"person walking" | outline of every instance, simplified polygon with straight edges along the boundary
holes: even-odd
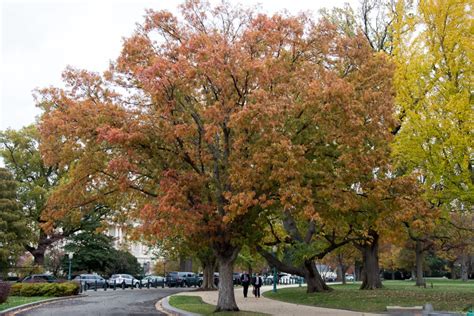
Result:
[[[243,292],[244,298],[247,298],[248,292],[248,290],[251,280],[250,276],[245,270],[243,274],[242,272],[241,278],[240,276],[241,283],[243,287]]]
[[[261,287],[263,283],[263,279],[261,277],[257,272],[256,275],[254,279],[253,278],[254,294],[256,298],[260,298],[260,287]]]

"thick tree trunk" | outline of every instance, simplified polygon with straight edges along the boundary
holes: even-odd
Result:
[[[360,261],[356,260],[354,263],[354,273],[355,281],[360,281],[362,278],[362,265]]]
[[[330,291],[332,290],[325,282],[322,278],[313,260],[306,260],[303,265],[304,273],[305,278],[307,283],[307,293],[321,292]]]
[[[276,267],[280,271],[304,277],[307,283],[307,293],[330,291],[333,290],[328,287],[322,278],[313,260],[306,260],[302,266],[296,267],[288,263],[280,261],[272,254],[264,250],[260,247],[257,247],[257,251],[265,258],[271,267]]]
[[[339,264],[336,270],[336,281],[339,282],[343,282],[344,285],[346,283],[344,282],[343,281],[343,274],[342,269],[340,265]]]
[[[469,273],[469,259],[467,254],[462,254],[460,258],[461,268],[461,279],[463,282],[467,282],[468,281]]]
[[[359,247],[362,253],[363,259],[362,280],[362,284],[360,289],[369,290],[377,289],[382,288],[382,283],[380,277],[380,273],[378,253],[379,243],[379,236],[377,232],[370,230],[368,235],[372,237],[372,239]]]
[[[457,277],[455,267],[455,261],[449,261],[448,266],[451,273],[451,279],[453,280],[457,279]]]
[[[36,266],[44,266],[45,253],[45,249],[35,249],[38,251],[34,251],[32,254],[34,258],[34,260],[33,264]]]
[[[337,281],[342,282],[342,284],[346,284],[346,279],[345,274],[347,270],[347,267],[344,265],[343,258],[342,254],[338,254],[337,257],[338,262],[337,275]]]
[[[426,286],[425,279],[424,281],[423,274],[423,249],[423,245],[422,241],[418,240],[416,242],[415,252],[416,264],[416,286]]]
[[[25,249],[34,257],[34,266],[44,266],[45,253],[48,248],[53,244],[58,241],[64,238],[64,236],[60,234],[56,234],[51,237],[47,235],[42,231],[40,231],[38,242],[37,246],[35,247],[28,245],[29,244],[24,245]]]
[[[202,261],[203,267],[203,282],[201,286],[202,290],[213,290],[217,289],[217,288],[214,283],[214,273],[216,266],[216,260],[214,256],[214,260],[205,261],[207,262]]]
[[[41,244],[40,243],[38,247],[25,246],[26,250],[33,256],[34,260],[33,265],[38,266],[44,266],[45,253],[49,245]]]
[[[240,248],[230,245],[221,245],[217,252],[217,260],[219,267],[219,287],[218,300],[216,308],[216,312],[225,311],[240,311],[236,303],[235,299],[233,281],[233,270],[234,262],[240,250]]]
[[[179,262],[179,271],[184,271],[189,272],[187,271],[192,271],[192,259],[190,258],[180,257]]]

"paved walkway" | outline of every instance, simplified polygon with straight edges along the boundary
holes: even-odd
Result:
[[[321,316],[351,316],[374,315],[378,315],[376,314],[366,313],[316,307],[289,303],[268,299],[264,297],[256,298],[251,294],[251,288],[249,288],[249,297],[245,298],[243,296],[243,291],[241,287],[235,288],[235,297],[237,304],[241,310],[265,313],[271,315],[294,316],[312,316],[316,315]],[[193,292],[179,293],[179,295],[189,295],[202,297],[203,301],[213,305],[217,305],[218,291],[191,291]],[[260,291],[263,292],[272,290],[272,286],[263,286]],[[294,287],[299,285],[279,285],[278,288],[290,287]]]

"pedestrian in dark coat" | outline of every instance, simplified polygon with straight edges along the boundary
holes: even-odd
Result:
[[[251,282],[251,278],[249,274],[245,271],[244,270],[244,274],[243,272],[240,278],[241,282],[241,283],[243,287],[243,292],[244,298],[247,298],[248,290],[249,286]]]
[[[260,296],[260,288],[263,284],[263,280],[258,273],[257,273],[255,277],[253,278],[252,283],[254,287],[254,294],[256,298],[259,298]]]

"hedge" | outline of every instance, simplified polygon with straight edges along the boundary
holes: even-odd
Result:
[[[16,283],[11,286],[10,295],[30,297],[33,296],[68,296],[77,295],[79,292],[79,284],[70,282],[66,282],[64,283]]]
[[[5,282],[0,282],[0,304],[5,302],[7,299],[9,295],[10,289],[10,284]]]

